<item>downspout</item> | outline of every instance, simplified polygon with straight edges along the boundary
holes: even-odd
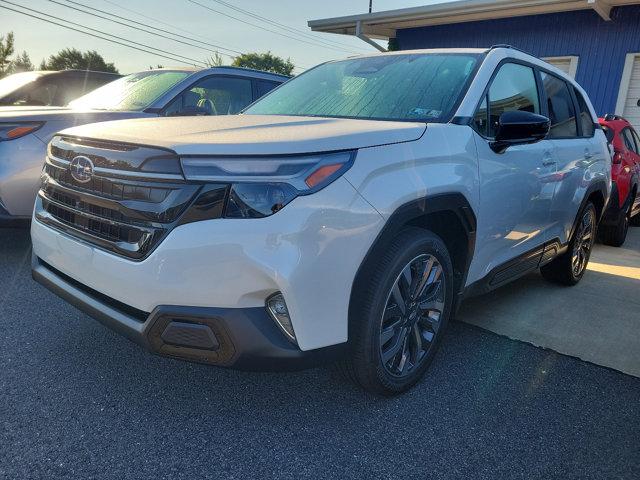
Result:
[[[362,31],[362,24],[360,20],[356,21],[355,32],[356,37],[364,41],[378,50],[382,52],[386,52],[387,50],[376,42],[371,39],[365,35]]]

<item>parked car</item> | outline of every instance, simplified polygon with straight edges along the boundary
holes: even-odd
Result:
[[[18,73],[0,79],[0,106],[64,106],[73,100],[85,94],[121,77],[121,75],[112,73],[80,70],[65,70],[61,71],[34,71]]]
[[[640,192],[638,187],[640,183],[640,137],[630,123],[622,117],[615,115],[606,115],[598,120],[601,125],[613,150],[612,173],[612,192],[610,201],[599,229],[600,238],[605,244],[618,247],[624,244],[630,224],[640,225]]]
[[[288,77],[270,73],[231,67],[218,67],[207,69],[160,69],[132,74],[108,84],[70,103],[69,108],[28,109],[0,109],[0,223],[13,223],[17,220],[30,218],[46,151],[46,145],[56,132],[72,126],[110,120],[142,117],[234,114],[267,92],[284,82]]]
[[[585,272],[601,215],[610,195],[611,162],[606,139],[584,90],[568,76],[547,63],[512,48],[404,51],[329,62],[298,76],[237,115],[212,120],[204,117],[147,119],[103,123],[66,130],[52,139],[32,222],[33,277],[60,296],[151,351],[176,358],[246,369],[284,369],[339,359],[350,376],[367,389],[384,394],[401,393],[416,383],[428,368],[450,318],[463,296],[490,290],[539,268],[546,279],[570,286],[579,282]]]

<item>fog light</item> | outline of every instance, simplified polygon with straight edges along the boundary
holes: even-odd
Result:
[[[267,309],[270,315],[290,341],[297,344],[293,327],[289,315],[288,309],[283,296],[281,293],[276,293],[267,299],[266,304]]]

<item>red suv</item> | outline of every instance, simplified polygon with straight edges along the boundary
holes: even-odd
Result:
[[[612,190],[609,205],[600,225],[600,238],[604,244],[618,247],[624,243],[630,223],[640,226],[640,197],[639,193],[640,177],[640,137],[628,121],[618,115],[606,115],[598,120],[602,127],[613,150],[612,167]]]

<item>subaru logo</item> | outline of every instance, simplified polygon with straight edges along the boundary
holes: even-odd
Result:
[[[92,162],[88,157],[84,156],[77,156],[72,159],[69,168],[71,175],[77,182],[82,183],[86,183],[90,181],[93,175],[94,166]]]

